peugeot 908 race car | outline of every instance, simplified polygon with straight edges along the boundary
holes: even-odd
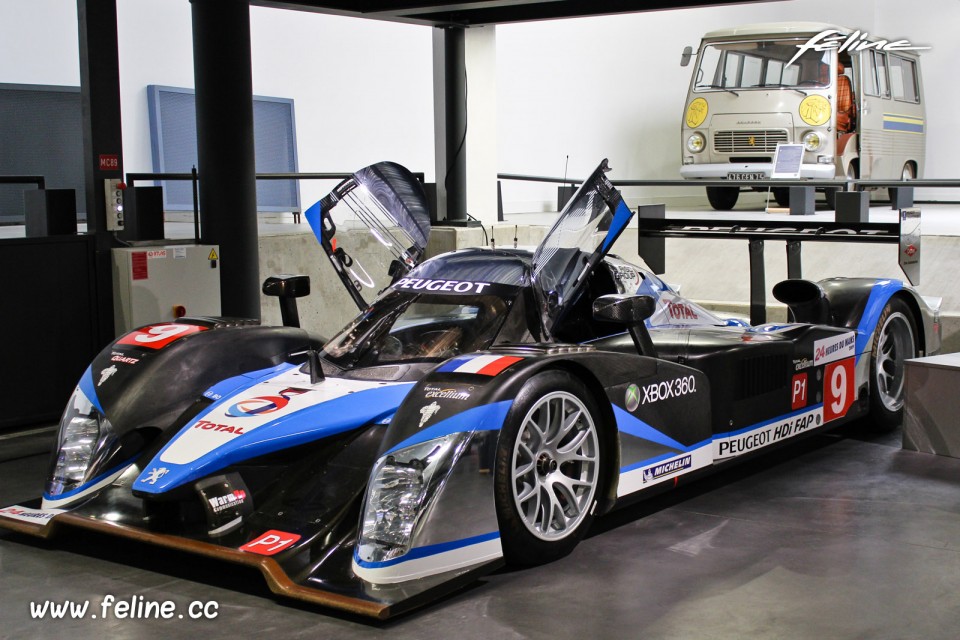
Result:
[[[787,280],[773,291],[790,308],[791,322],[756,326],[716,315],[682,296],[651,272],[608,254],[633,215],[606,174],[605,160],[581,186],[536,251],[481,248],[455,251],[420,262],[430,227],[420,183],[398,164],[380,163],[359,171],[305,213],[321,245],[361,311],[354,321],[326,342],[300,328],[288,304],[283,328],[226,318],[189,318],[139,328],[106,347],[86,370],[66,408],[42,500],[0,510],[0,526],[45,537],[82,528],[258,567],[275,593],[366,615],[384,618],[456,588],[505,562],[521,566],[547,562],[569,553],[596,517],[629,500],[647,496],[790,440],[867,415],[881,429],[897,425],[902,411],[904,359],[939,350],[937,312],[900,281],[871,279]],[[370,303],[354,261],[337,243],[331,210],[342,204],[369,223],[379,240],[393,251],[392,280]],[[263,287],[286,303],[308,290],[304,277],[277,277]]]

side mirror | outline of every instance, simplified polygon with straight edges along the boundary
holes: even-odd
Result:
[[[308,275],[279,275],[266,278],[261,289],[264,295],[279,298],[283,326],[300,327],[296,298],[310,295],[310,280]]]
[[[626,326],[639,353],[645,356],[656,357],[656,351],[644,321],[652,315],[656,309],[656,301],[651,296],[641,295],[611,294],[598,297],[593,304],[593,316],[595,320],[618,323]]]
[[[693,55],[693,51],[691,46],[686,46],[682,52],[680,66],[684,67],[688,66]]]

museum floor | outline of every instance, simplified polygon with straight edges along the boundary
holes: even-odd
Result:
[[[591,533],[569,557],[545,567],[495,573],[465,591],[400,618],[377,624],[322,609],[280,601],[269,594],[258,574],[174,553],[86,535],[46,545],[20,535],[0,532],[0,638],[243,638],[254,633],[265,638],[528,638],[956,638],[960,616],[960,460],[901,450],[899,433],[877,438],[849,430],[819,436],[597,520]],[[215,620],[31,619],[31,603],[91,600],[91,614],[106,596],[175,602],[181,612],[193,601],[217,601],[219,614]],[[43,482],[50,431],[18,437],[0,436],[0,505],[34,498]]]

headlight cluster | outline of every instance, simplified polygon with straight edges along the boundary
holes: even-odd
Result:
[[[405,555],[410,549],[417,523],[443,484],[449,469],[469,441],[469,434],[456,433],[415,445],[386,456],[379,461],[372,474],[363,515],[359,554],[361,559],[368,562],[383,562]]]
[[[705,148],[705,138],[701,132],[694,132],[686,139],[686,148],[693,153],[700,153]]]
[[[816,151],[822,146],[823,140],[820,134],[815,131],[806,131],[801,138],[805,151]]]
[[[81,389],[77,387],[61,420],[57,454],[47,483],[46,494],[52,497],[66,493],[80,485],[87,479],[87,474],[96,455],[107,441],[112,439],[113,431],[109,422],[94,406]]]

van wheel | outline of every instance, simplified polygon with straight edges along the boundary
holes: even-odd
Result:
[[[740,187],[706,187],[707,197],[712,209],[725,211],[733,209],[737,202],[739,195]]]
[[[773,188],[772,191],[774,198],[779,207],[790,207],[789,187],[781,187],[779,188]]]
[[[827,205],[830,209],[836,210],[836,194],[843,190],[841,188],[824,188],[824,194]],[[856,180],[858,177],[858,173],[853,160],[849,165],[846,174],[846,180]]]
[[[902,170],[901,180],[904,181],[914,180],[916,177],[914,169],[912,164],[908,162],[904,166]],[[890,188],[888,191],[891,202],[894,200],[894,188]]]

